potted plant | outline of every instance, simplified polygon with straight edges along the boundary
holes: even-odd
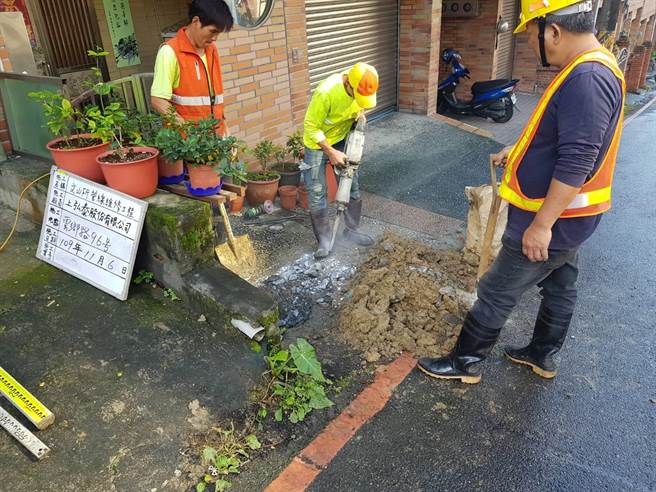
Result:
[[[233,163],[227,162],[222,168],[222,175],[227,183],[228,179],[232,184],[239,186],[246,186],[247,182],[247,175],[248,175],[245,164],[242,162],[237,162]],[[245,195],[241,194],[230,202],[230,213],[238,213],[243,207]]]
[[[232,147],[226,157],[226,161],[221,170],[221,172],[224,182],[245,188],[247,187],[247,170],[243,158],[246,154],[250,153],[250,150],[245,142],[240,140],[235,140]],[[231,213],[236,213],[242,210],[245,199],[245,193],[241,193],[234,199],[229,202]]]
[[[303,137],[300,131],[298,130],[288,137],[286,144],[286,154],[292,157],[292,162],[288,161],[284,163],[284,170],[287,175],[285,179],[281,177],[281,187],[283,184],[283,180],[285,185],[289,184],[290,185],[298,186],[300,179],[300,173],[299,166],[304,156],[304,148]]]
[[[99,103],[88,106],[84,109],[84,116],[87,126],[93,135],[105,142],[110,142],[114,145],[113,149],[104,151],[96,156],[96,162],[100,167],[105,180],[110,187],[137,198],[144,198],[155,193],[157,185],[157,161],[158,149],[141,144],[144,140],[144,131],[133,118],[129,118],[123,109],[120,102],[108,100],[112,90],[111,85],[102,81],[98,67],[100,58],[108,54],[103,51],[89,51],[89,55],[96,58],[97,64],[95,71],[99,81],[92,86]],[[145,138],[152,138],[152,130],[150,136]]]
[[[157,186],[157,159],[159,152],[156,148],[146,145],[147,141],[138,133],[130,133],[131,124],[126,122],[131,121],[122,110],[120,103],[111,103],[103,108],[101,114],[94,115],[96,126],[95,132],[105,139],[111,138],[114,148],[99,154],[96,158],[108,185],[112,188],[138,198],[145,198],[155,193]]]
[[[221,163],[225,161],[236,141],[235,137],[227,137],[223,138],[217,134],[216,129],[219,122],[215,117],[211,116],[197,122],[190,122],[183,126],[183,132],[185,136],[182,141],[181,156],[186,164],[189,172],[189,181],[185,181],[188,191],[195,196],[207,196],[219,193],[221,186],[221,176],[218,169]]]
[[[183,154],[183,137],[180,129],[178,125],[169,124],[159,129],[155,138],[155,146],[160,152],[158,159],[158,180],[159,184],[176,184],[184,181],[184,166],[182,158]]]
[[[247,184],[246,197],[250,206],[256,206],[261,204],[268,200],[274,201],[278,190],[278,186],[280,179],[280,174],[270,171],[269,167],[275,148],[273,143],[266,139],[259,142],[255,147],[253,152],[260,164],[261,171],[248,173],[247,178]]]
[[[104,176],[96,160],[97,156],[109,148],[111,142],[102,139],[99,135],[93,132],[93,122],[89,120],[89,115],[73,104],[71,100],[58,93],[50,91],[30,92],[29,96],[41,101],[46,119],[46,125],[55,138],[47,143],[47,148],[50,152],[55,163],[59,168],[96,182],[104,183]],[[97,58],[109,54],[101,50],[94,51],[89,49],[88,54]],[[100,70],[96,67],[96,76],[101,77]]]

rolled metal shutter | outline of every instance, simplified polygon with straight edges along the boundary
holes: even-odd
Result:
[[[323,80],[330,75],[346,69],[359,61],[371,64],[377,69],[379,76],[379,90],[377,96],[377,106],[372,113],[396,109],[398,97],[398,0],[357,0],[347,1],[325,0],[306,0],[308,54],[310,81],[312,90]]]
[[[518,0],[503,0],[501,16],[502,20],[507,20],[510,24],[510,31],[498,35],[497,46],[497,59],[496,78],[511,78],[513,69],[514,45],[514,39],[513,32],[518,22],[519,10],[519,4]]]

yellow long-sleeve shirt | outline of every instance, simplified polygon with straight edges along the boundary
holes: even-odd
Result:
[[[343,84],[343,74],[339,73],[331,76],[321,82],[314,92],[304,118],[304,145],[315,150],[320,149],[318,143],[326,140],[331,145],[341,141],[346,137],[359,113],[363,110],[346,91]]]

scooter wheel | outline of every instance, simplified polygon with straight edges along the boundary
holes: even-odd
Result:
[[[448,113],[449,111],[449,105],[443,100],[439,100],[437,106],[437,113],[443,115]]]
[[[504,113],[502,116],[492,117],[493,121],[497,123],[503,123],[507,122],[512,118],[514,110],[514,106],[512,100],[508,97],[503,98],[504,108]]]

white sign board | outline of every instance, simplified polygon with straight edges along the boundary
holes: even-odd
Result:
[[[122,300],[127,299],[134,264],[148,204],[143,201],[57,168],[53,165],[37,254],[38,258]]]

